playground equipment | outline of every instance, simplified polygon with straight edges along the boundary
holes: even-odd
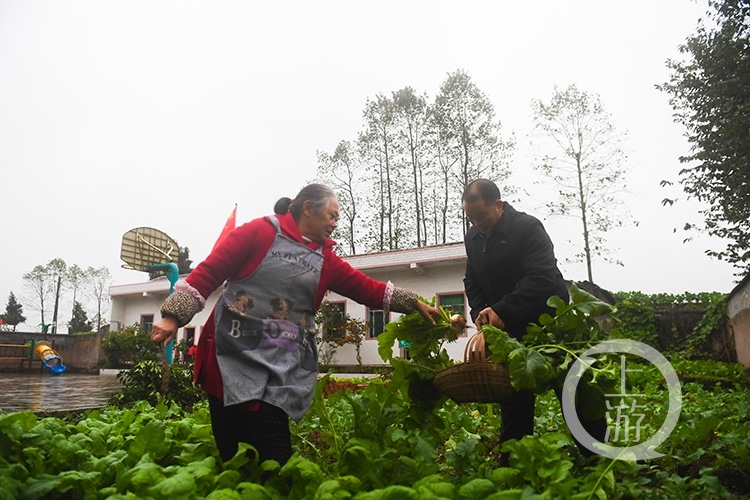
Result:
[[[46,341],[38,341],[35,348],[35,353],[40,360],[42,360],[44,366],[58,376],[66,370],[66,366],[62,364],[62,359],[56,351],[52,347],[50,343]]]
[[[146,272],[163,271],[170,283],[170,295],[173,291],[179,276],[179,271],[176,263],[179,257],[179,248],[176,242],[162,231],[149,227],[133,228],[122,236],[121,259],[126,263],[122,265],[123,268]],[[173,347],[174,341],[170,341],[166,346],[161,346],[162,356],[165,361],[165,368],[172,364],[173,358]],[[167,369],[164,374],[168,374]]]

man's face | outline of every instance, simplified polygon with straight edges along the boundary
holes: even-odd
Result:
[[[463,206],[464,210],[469,221],[483,234],[489,235],[492,229],[499,219],[502,213],[502,201],[500,200],[490,204],[485,203],[483,199],[479,198],[478,200],[472,202],[464,201]]]

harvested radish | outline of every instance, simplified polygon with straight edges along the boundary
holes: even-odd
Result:
[[[462,333],[466,326],[466,321],[464,317],[459,314],[453,314],[450,319],[450,324],[451,328],[454,332],[458,334]]]

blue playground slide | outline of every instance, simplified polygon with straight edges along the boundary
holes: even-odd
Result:
[[[54,350],[49,342],[41,341],[36,344],[35,352],[37,356],[43,363],[46,368],[56,375],[60,375],[66,370],[66,366],[62,364],[62,359],[56,351]]]

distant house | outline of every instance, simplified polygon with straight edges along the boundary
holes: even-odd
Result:
[[[352,256],[345,258],[353,267],[380,281],[391,281],[397,286],[407,288],[428,299],[436,298],[437,303],[464,315],[468,315],[468,306],[464,292],[463,283],[466,261],[466,256],[463,243],[449,244]],[[153,322],[160,317],[159,310],[162,303],[169,293],[169,282],[165,277],[145,282],[111,286],[109,292],[112,300],[111,315],[111,330],[138,323],[148,330]],[[375,365],[384,363],[378,354],[376,338],[386,323],[396,318],[399,314],[393,313],[388,317],[383,316],[385,311],[370,309],[334,293],[329,293],[325,300],[335,304],[352,317],[365,321],[370,326],[361,348],[363,364]],[[208,297],[205,309],[194,317],[191,323],[180,329],[177,339],[185,339],[188,344],[198,341],[202,327],[217,301],[221,288]],[[463,359],[463,351],[468,337],[476,331],[471,324],[459,341],[445,345],[451,357],[459,361]],[[335,360],[336,364],[356,364],[356,354],[353,346],[346,345],[336,351]],[[398,346],[394,343],[394,354],[404,355]]]

